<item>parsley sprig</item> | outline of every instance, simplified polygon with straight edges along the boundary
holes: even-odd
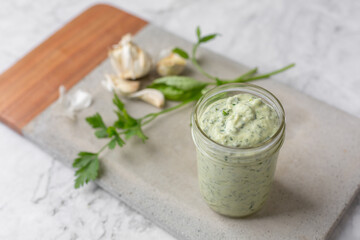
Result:
[[[172,111],[185,105],[192,101],[188,100],[184,101],[179,104],[155,113],[150,113],[140,118],[133,118],[127,111],[124,104],[114,92],[113,103],[116,108],[115,113],[117,117],[116,121],[114,122],[112,126],[106,126],[99,112],[85,119],[91,127],[95,130],[94,135],[98,138],[105,138],[109,139],[108,143],[103,146],[98,152],[82,152],[78,153],[78,158],[75,159],[72,166],[78,170],[74,173],[76,177],[75,182],[75,188],[79,188],[90,181],[96,180],[99,176],[100,163],[99,156],[105,149],[113,149],[117,146],[122,147],[125,145],[125,141],[135,136],[139,138],[144,142],[149,138],[143,132],[143,126],[149,123],[162,114]]]
[[[257,68],[252,69],[244,74],[234,79],[222,79],[207,72],[201,67],[196,58],[197,51],[200,45],[216,38],[219,34],[211,34],[202,36],[199,26],[196,30],[197,42],[193,45],[191,57],[185,50],[178,48],[174,48],[173,52],[186,59],[189,59],[196,69],[203,75],[213,81],[209,82],[202,82],[190,77],[180,76],[169,76],[156,79],[147,87],[157,89],[162,92],[167,100],[178,101],[179,104],[155,113],[150,113],[140,118],[133,118],[127,111],[124,104],[114,92],[113,103],[115,107],[115,113],[117,117],[116,121],[111,126],[107,126],[98,112],[92,116],[85,118],[89,125],[95,130],[94,135],[100,139],[109,139],[108,143],[103,146],[98,152],[82,152],[78,153],[78,157],[73,161],[73,167],[77,169],[75,173],[75,188],[79,188],[90,181],[96,180],[99,176],[100,164],[100,154],[107,149],[113,150],[116,146],[123,147],[127,140],[135,136],[145,142],[148,138],[143,131],[143,127],[161,115],[174,110],[178,109],[191,102],[196,101],[201,97],[208,86],[215,85],[220,85],[228,83],[241,82],[247,82],[260,79],[268,78],[295,66],[295,64],[291,64],[275,71],[260,75],[256,75],[258,70]],[[229,115],[224,110],[223,115]]]
[[[191,56],[184,50],[180,48],[176,47],[172,51],[185,59],[189,59],[196,69],[203,75],[212,80],[214,80],[217,85],[220,85],[228,83],[247,82],[255,80],[268,78],[272,76],[287,70],[295,66],[295,64],[293,63],[286,66],[277,70],[267,73],[259,75],[255,75],[258,73],[258,68],[256,67],[241,75],[233,79],[221,79],[220,77],[214,76],[209,73],[202,68],[198,62],[196,57],[198,48],[202,44],[211,41],[221,34],[215,33],[203,36],[202,37],[200,27],[197,27],[196,31],[197,41],[192,48],[192,52]]]

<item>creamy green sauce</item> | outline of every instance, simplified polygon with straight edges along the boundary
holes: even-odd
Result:
[[[235,156],[230,154],[218,155],[213,155],[203,151],[198,151],[198,170],[200,190],[204,198],[211,208],[217,212],[224,215],[236,217],[245,216],[250,214],[261,208],[267,197],[270,190],[275,170],[278,150],[276,150],[257,155],[249,153],[245,156],[240,154]],[[199,118],[199,124],[204,133],[214,141],[223,145],[234,147],[245,148],[257,146],[270,138],[276,132],[279,127],[279,118],[275,110],[257,97],[249,94],[239,94],[234,96],[218,100],[208,106]],[[251,163],[243,163],[244,158]]]
[[[202,130],[206,133],[208,137],[218,143],[228,146],[243,148],[256,146],[270,138],[277,130],[279,126],[279,117],[274,109],[262,101],[262,99],[246,93],[219,100],[209,105],[202,115],[199,123]]]

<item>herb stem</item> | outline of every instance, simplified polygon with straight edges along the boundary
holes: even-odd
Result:
[[[291,63],[293,64],[290,64],[280,69],[276,70],[272,72],[257,76],[243,79],[242,82],[246,82],[260,79],[268,78],[273,75],[275,75],[282,72],[295,66],[295,63]]]
[[[107,148],[109,143],[105,144],[96,154],[98,155],[104,150]]]
[[[179,108],[187,104],[192,101],[185,101],[181,103],[172,107],[168,108],[158,112],[154,113],[152,113],[148,114],[138,120],[143,124],[141,125],[145,125],[147,124],[153,120],[160,115],[174,110]],[[146,119],[147,119],[146,121],[142,122],[142,121]]]
[[[238,77],[232,80],[223,80],[212,75],[205,71],[200,65],[197,61],[196,56],[197,51],[199,46],[200,46],[200,42],[197,43],[193,45],[191,60],[192,63],[199,72],[208,78],[213,80],[222,82],[222,84],[227,83],[243,82],[247,82],[260,79],[268,78],[273,75],[283,72],[290,68],[294,67],[296,65],[293,63],[288,65],[280,69],[264,74],[256,76],[252,76],[257,73],[258,69],[257,67],[254,68],[245,73]],[[213,83],[208,83],[209,86]]]
[[[257,73],[258,69],[256,66],[255,68],[254,68],[243,74],[237,78],[231,81],[237,82],[235,81],[240,81],[245,78],[250,77]]]
[[[200,44],[199,42],[195,44],[194,45],[192,51],[192,55],[191,59],[192,63],[200,73],[201,73],[205,76],[209,78],[209,79],[216,80],[217,78],[206,72],[200,65],[197,61],[196,57],[196,53],[198,48]]]

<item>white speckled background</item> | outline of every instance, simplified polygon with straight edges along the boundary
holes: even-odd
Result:
[[[222,33],[222,37],[207,46],[215,51],[250,66],[260,66],[263,71],[270,70],[289,62],[296,62],[298,67],[276,78],[281,81],[303,92],[360,117],[360,25],[360,2],[354,0],[334,1],[276,1],[236,1],[194,1],[188,0],[178,1],[114,0],[108,2],[135,14],[187,39],[193,40],[195,25],[201,25],[204,33],[216,31]],[[100,189],[92,185],[78,191],[73,190],[72,184],[73,172],[59,163],[30,143],[0,124],[0,213],[0,239],[173,239],[169,235]],[[65,23],[97,1],[71,0],[38,1],[22,0],[0,0],[0,72],[4,71],[25,54],[49,36]],[[360,198],[358,197],[336,232],[334,239],[360,239]]]

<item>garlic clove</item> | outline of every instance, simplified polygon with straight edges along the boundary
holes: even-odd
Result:
[[[89,93],[84,91],[80,89],[81,90],[77,90],[72,96],[70,102],[71,102],[70,107],[71,110],[76,112],[87,108],[91,105],[92,101],[92,97]]]
[[[150,56],[133,42],[131,34],[126,34],[120,41],[120,42],[112,47],[108,54],[112,65],[119,77],[123,79],[132,79],[132,80],[140,78],[146,75],[150,72],[152,64]]]
[[[69,117],[69,118],[74,120],[76,117],[76,113],[80,111],[89,107],[92,103],[92,96],[87,92],[80,89],[75,92],[74,94],[70,95],[66,94],[66,90],[64,86],[62,84],[59,88],[59,96],[58,103],[61,104],[64,109],[65,112],[65,116]]]
[[[114,75],[105,74],[105,80],[101,82],[105,89],[111,92],[114,91],[118,94],[125,94],[125,95],[133,93],[137,91],[140,87],[140,82],[138,81],[131,81],[123,79]]]
[[[140,91],[134,93],[129,96],[131,98],[137,98],[142,100],[158,108],[163,108],[165,103],[165,99],[163,93],[156,89],[144,89]]]
[[[105,74],[105,80],[102,80],[101,83],[104,88],[108,91],[111,92],[115,91],[114,83],[112,81],[112,77],[107,74]]]
[[[180,56],[174,53],[169,53],[171,54],[166,57],[162,58],[157,64],[157,70],[158,74],[162,76],[179,75],[184,69],[186,64],[186,60]]]

